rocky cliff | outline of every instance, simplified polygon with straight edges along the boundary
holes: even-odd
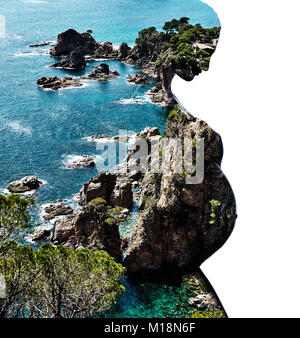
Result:
[[[128,272],[132,276],[148,279],[159,278],[167,274],[181,274],[198,269],[200,264],[224,244],[233,229],[236,217],[236,211],[234,195],[228,182],[220,168],[223,150],[220,136],[211,129],[205,122],[194,118],[177,106],[172,113],[167,125],[164,137],[169,138],[204,138],[205,144],[205,170],[203,183],[187,185],[184,172],[165,175],[161,173],[154,174],[150,170],[146,172],[140,184],[140,199],[139,203],[140,215],[138,222],[134,229],[129,247],[124,262]],[[174,163],[176,155],[171,143],[163,151],[168,154],[170,169]],[[158,158],[160,154],[152,155]]]

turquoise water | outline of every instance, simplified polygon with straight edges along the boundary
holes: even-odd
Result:
[[[150,103],[145,95],[152,85],[140,87],[130,85],[126,81],[126,75],[140,71],[135,67],[123,64],[117,61],[106,61],[112,69],[116,69],[122,76],[108,83],[86,82],[84,88],[61,90],[57,92],[44,91],[36,86],[36,80],[42,76],[57,76],[62,77],[67,75],[80,76],[92,70],[92,66],[98,65],[101,61],[89,63],[85,71],[75,73],[47,67],[56,61],[47,54],[48,47],[28,48],[29,44],[37,43],[43,40],[56,40],[57,34],[69,28],[73,28],[79,31],[93,30],[95,39],[99,41],[110,41],[116,44],[123,42],[133,45],[138,31],[149,26],[155,26],[160,30],[165,21],[184,16],[191,17],[191,23],[200,23],[205,27],[219,26],[219,21],[214,11],[205,4],[197,0],[184,1],[180,0],[113,0],[109,1],[73,0],[7,0],[0,3],[0,14],[6,17],[6,38],[0,38],[0,168],[0,191],[4,190],[8,183],[27,175],[36,175],[47,183],[34,195],[38,206],[60,199],[71,201],[83,184],[104,166],[90,169],[66,170],[66,160],[81,154],[106,156],[98,150],[95,143],[89,142],[84,138],[97,134],[117,135],[120,129],[136,133],[148,126],[157,126],[163,131],[167,112],[164,108]],[[123,316],[126,312],[131,316],[160,314],[165,315],[161,301],[168,292],[163,287],[146,285],[142,287],[128,287],[114,316]],[[130,230],[136,220],[136,214],[123,228],[126,234],[130,234]],[[176,312],[176,305],[171,305],[170,313]]]

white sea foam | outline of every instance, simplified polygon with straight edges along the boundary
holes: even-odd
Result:
[[[107,137],[97,139],[92,137],[93,136],[88,136],[90,137],[85,137],[82,139],[88,142],[102,143],[106,144],[104,143],[112,143],[115,141],[111,138]]]
[[[48,55],[49,54],[49,50],[47,49],[42,49],[40,50],[36,50],[29,52],[23,52],[15,53],[14,52],[13,57],[32,57],[44,55]]]
[[[41,86],[39,86],[42,90],[47,91],[51,91],[56,92],[64,90],[73,89],[80,89],[88,87],[90,84],[84,81],[82,81],[82,86],[79,87],[75,86],[70,86],[63,88],[59,88],[58,90],[54,90],[50,88],[44,88]]]
[[[62,165],[63,163],[62,169],[70,170],[79,169],[81,168],[72,168],[72,165],[84,159],[85,158],[81,155],[70,155],[64,154],[66,155],[62,155],[63,160],[62,161]],[[99,155],[87,155],[94,158],[93,159],[96,166],[97,162],[101,159],[101,156]]]
[[[111,59],[103,58],[90,58],[92,57],[87,55],[85,56],[86,62],[99,62],[104,61],[108,61]]]
[[[117,101],[120,104],[126,105],[131,104],[138,104],[142,105],[146,103],[146,101],[142,99],[136,97],[136,98],[125,99],[121,99]]]
[[[15,39],[23,39],[23,36],[22,36],[18,34],[14,34],[11,36]]]
[[[23,0],[24,3],[35,4],[47,4],[47,1],[43,0]]]
[[[23,134],[30,135],[32,134],[32,130],[31,128],[27,126],[23,126],[19,121],[8,121],[7,123],[6,121],[6,126],[10,128],[13,132],[15,132],[19,134]]]
[[[113,137],[109,137],[97,138],[99,139],[92,137],[94,136],[87,136],[89,137],[85,137],[82,139],[88,142],[92,142],[105,144],[110,143],[118,142],[118,141],[113,139]],[[127,135],[128,137],[128,142],[123,142],[125,143],[130,144],[128,145],[134,144],[136,137],[136,133],[129,131]],[[121,137],[125,136],[126,135],[121,135]]]
[[[6,195],[10,194],[9,190],[5,188],[1,188],[3,189],[0,189],[0,193]]]

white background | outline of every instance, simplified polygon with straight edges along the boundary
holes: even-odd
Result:
[[[201,74],[189,83],[177,77],[173,81],[172,90],[184,106],[194,115],[203,119],[215,130],[221,134],[224,146],[223,170],[230,182],[235,193],[239,216],[233,233],[228,241],[218,252],[202,265],[202,269],[214,287],[230,317],[300,317],[300,187],[299,160],[300,114],[299,103],[300,55],[299,51],[300,29],[300,0],[205,0],[218,13],[222,26],[222,32],[218,48],[212,59],[209,72]]]

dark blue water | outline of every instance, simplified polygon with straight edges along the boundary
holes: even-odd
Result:
[[[7,0],[0,3],[0,14],[6,18],[6,38],[0,38],[0,192],[11,182],[26,175],[36,175],[47,182],[34,196],[37,200],[38,205],[60,199],[70,200],[78,192],[83,184],[98,173],[99,167],[90,169],[66,170],[65,165],[67,160],[77,155],[100,155],[95,143],[86,141],[85,137],[97,134],[117,135],[120,129],[136,133],[148,126],[157,126],[163,131],[167,113],[165,109],[149,102],[145,95],[152,85],[139,87],[128,84],[125,77],[129,74],[139,72],[137,68],[123,64],[117,61],[106,61],[112,69],[116,69],[122,76],[107,83],[87,82],[85,88],[61,90],[57,92],[44,91],[37,87],[36,80],[42,76],[57,76],[62,77],[67,75],[80,76],[92,70],[99,62],[90,63],[85,71],[78,73],[73,73],[47,67],[56,61],[48,55],[48,48],[44,47],[31,49],[27,46],[45,40],[56,40],[57,34],[69,28],[73,28],[82,32],[92,28],[96,41],[110,41],[116,44],[123,42],[133,45],[138,31],[146,27],[155,26],[160,30],[165,21],[184,16],[190,17],[193,24],[200,23],[205,27],[219,26],[219,21],[215,12],[205,4],[198,0],[108,0]],[[128,288],[113,316],[153,316],[156,312],[160,316],[167,316],[164,307],[173,314],[176,309],[176,301],[170,302],[172,311],[167,304],[169,298],[167,293],[176,293],[173,288],[169,289],[154,285]],[[136,219],[136,214],[123,228],[128,232]],[[179,300],[182,298],[181,290],[177,288]],[[133,102],[138,98],[138,103]]]

